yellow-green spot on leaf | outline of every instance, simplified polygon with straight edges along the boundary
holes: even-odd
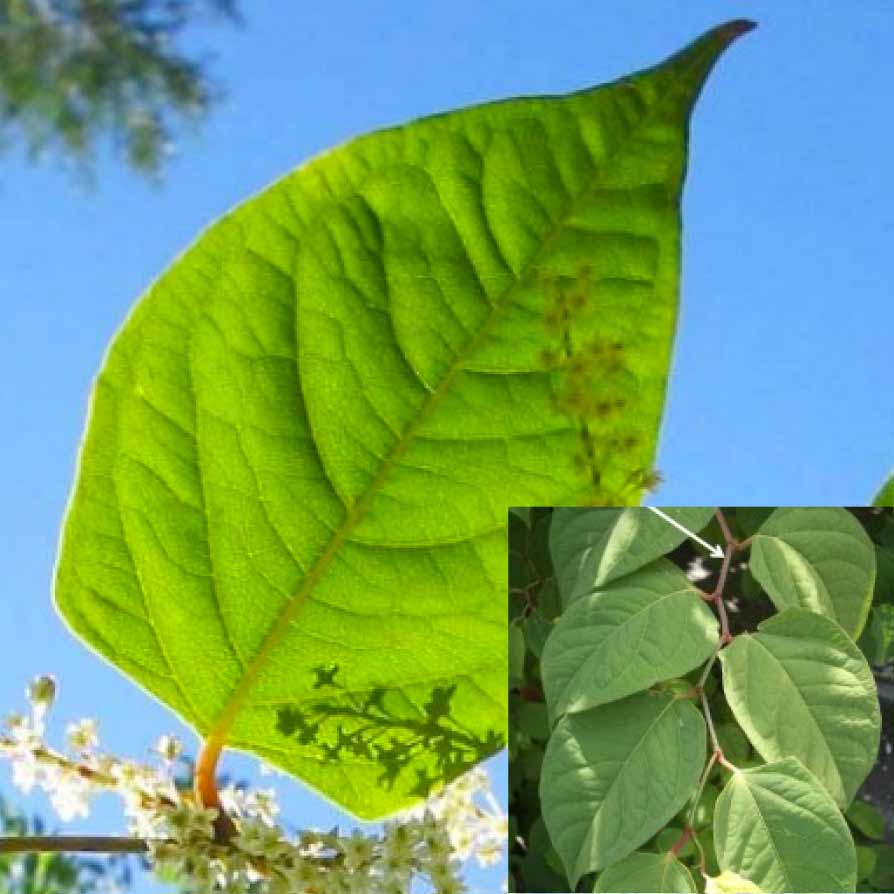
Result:
[[[705,885],[705,894],[762,894],[762,889],[733,871],[726,871],[715,877],[706,876]]]

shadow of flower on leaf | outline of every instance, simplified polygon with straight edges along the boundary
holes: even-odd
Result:
[[[406,696],[401,692],[380,687],[361,693],[349,691],[338,679],[339,665],[315,667],[312,689],[319,690],[326,698],[278,708],[277,729],[281,734],[315,750],[324,762],[336,762],[347,757],[358,758],[381,766],[379,784],[392,791],[402,774],[413,764],[413,780],[409,782],[408,794],[423,798],[506,745],[503,734],[491,729],[482,737],[460,724],[451,713],[451,704],[456,692],[456,684],[433,687],[420,711],[417,705],[408,710]]]

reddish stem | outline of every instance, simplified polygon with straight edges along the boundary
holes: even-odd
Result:
[[[726,543],[729,544],[735,545],[736,543],[722,510],[718,509],[715,514],[716,517],[722,532]]]
[[[725,758],[722,751],[718,749],[715,753],[716,757],[716,762],[726,769],[731,772],[738,772],[738,768]]]
[[[687,824],[679,838],[670,849],[671,854],[676,857],[692,836],[693,832],[692,826]]]
[[[733,638],[730,632],[728,617],[725,604],[721,594],[717,594],[714,598],[714,602],[717,607],[721,623],[721,645],[725,645],[732,641]]]
[[[723,533],[726,544],[723,560],[716,587],[710,596],[716,606],[721,623],[721,645],[725,645],[732,640],[726,607],[723,598],[723,594],[733,554],[737,545],[722,511],[718,509],[716,513],[716,517]]]

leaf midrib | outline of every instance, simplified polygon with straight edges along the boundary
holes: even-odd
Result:
[[[290,623],[329,567],[338,551],[363,517],[382,486],[405,453],[419,429],[441,402],[470,357],[489,334],[496,322],[511,305],[519,290],[528,280],[577,209],[595,190],[608,165],[626,144],[650,119],[662,105],[663,97],[652,106],[603,160],[587,188],[567,202],[538,248],[527,262],[520,274],[493,305],[491,311],[477,333],[458,354],[439,385],[434,389],[385,459],[379,471],[345,517],[319,557],[305,576],[295,594],[288,599],[271,625],[254,658],[250,660],[232,694],[205,735],[207,742],[220,747],[224,745],[242,704],[257,680],[268,658],[284,637]],[[308,425],[313,430],[312,420],[308,417]]]
[[[740,772],[734,781],[739,782],[745,786],[745,790],[752,803],[763,830],[776,858],[777,863],[785,881],[785,890],[791,890],[790,877],[788,867],[781,855],[778,848],[774,837],[764,816],[757,798],[746,776],[746,772]]]
[[[782,672],[784,679],[788,682],[796,697],[803,706],[814,728],[815,733],[821,741],[827,757],[835,771],[838,784],[843,796],[844,792],[844,781],[841,775],[841,770],[827,739],[826,734],[813,712],[809,703],[802,694],[798,684],[792,676],[782,659],[775,654],[761,637],[774,636],[781,639],[786,639],[778,634],[771,634],[757,633],[747,637],[747,640],[763,649],[777,665]],[[780,755],[779,760],[791,755]]]
[[[626,758],[622,761],[604,794],[600,807],[595,813],[590,825],[591,832],[594,829],[608,799],[615,789],[619,780],[626,772],[630,763],[646,742],[652,731],[664,718],[668,711],[673,710],[678,700],[669,696],[666,704],[660,711],[649,723]],[[582,849],[577,856],[576,869],[582,855]]]

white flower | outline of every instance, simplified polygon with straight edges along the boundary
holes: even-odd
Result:
[[[69,821],[77,817],[87,817],[89,813],[89,800],[92,793],[89,781],[73,769],[49,767],[46,772],[46,788],[53,806],[60,818],[64,821]]]
[[[38,780],[38,766],[32,755],[26,755],[14,760],[12,770],[13,784],[27,794],[31,791]]]
[[[17,753],[36,750],[41,746],[43,733],[43,718],[27,717],[18,712],[7,715],[6,726]]]
[[[420,880],[435,894],[462,894],[467,890],[459,878],[460,858],[476,858],[483,866],[498,863],[505,850],[509,822],[489,790],[487,774],[479,768],[454,781],[423,806],[386,825],[381,833],[307,830],[290,839],[275,822],[279,809],[273,789],[248,790],[231,786],[221,792],[222,803],[237,831],[227,842],[215,838],[216,809],[202,807],[177,788],[172,768],[181,748],[174,736],[161,736],[154,749],[162,758],[163,766],[138,763],[98,752],[97,722],[85,719],[67,727],[69,743],[77,758],[52,749],[43,742],[45,713],[56,691],[53,678],[37,678],[29,688],[32,716],[13,715],[7,722],[7,733],[0,736],[0,750],[12,759],[14,784],[27,791],[37,786],[48,794],[57,813],[65,820],[88,815],[89,798],[101,790],[115,790],[122,798],[131,833],[147,842],[151,862],[192,894],[410,894]]]
[[[713,572],[711,569],[705,567],[704,558],[700,556],[695,556],[688,564],[686,572],[686,577],[693,582],[699,582],[711,576]]]
[[[98,736],[98,725],[95,720],[87,718],[74,723],[69,724],[66,729],[67,738],[70,746],[74,751],[85,752],[89,751],[97,746],[99,741]]]
[[[271,789],[258,789],[249,793],[245,800],[246,815],[257,818],[272,825],[280,811],[275,791]]]
[[[182,752],[182,746],[178,739],[171,735],[162,735],[156,743],[153,750],[167,763],[171,763],[177,759]]]
[[[479,847],[477,853],[477,860],[482,867],[486,867],[495,865],[499,862],[503,855],[505,844],[505,839],[482,843]]]

